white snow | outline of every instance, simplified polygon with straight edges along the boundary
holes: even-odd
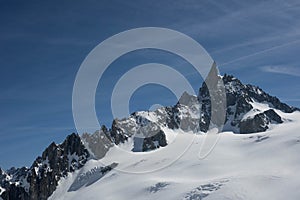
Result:
[[[0,194],[1,196],[3,192],[5,192],[5,189],[0,186]],[[1,200],[1,197],[0,198]]]
[[[272,129],[262,133],[252,134],[235,134],[228,132],[221,133],[217,144],[212,152],[204,159],[198,158],[201,145],[206,135],[187,133],[180,131],[163,130],[166,132],[169,145],[154,151],[133,153],[126,150],[132,148],[130,141],[122,147],[112,147],[104,158],[98,161],[91,160],[80,170],[73,173],[69,173],[67,178],[60,180],[58,188],[49,199],[70,200],[84,199],[95,200],[101,199],[110,200],[126,200],[131,199],[146,200],[153,199],[170,200],[177,199],[182,200],[203,199],[207,200],[240,199],[252,199],[259,200],[274,199],[300,199],[300,172],[300,159],[299,155],[300,147],[300,111],[289,114],[279,113],[284,117],[292,120],[281,124],[275,125]],[[78,174],[86,173],[94,168],[112,163],[113,162],[119,163],[118,167],[111,171],[89,186],[84,186],[75,191],[68,191]],[[262,110],[268,109],[265,105],[255,104],[255,108]],[[173,142],[169,142],[170,137]]]
[[[254,101],[249,103],[252,105],[253,109],[248,112],[243,116],[242,120],[249,119],[247,118],[252,118],[257,114],[261,113],[270,109],[274,109],[278,114],[278,112],[282,113],[282,112],[278,110],[271,107],[270,106],[269,104],[265,103],[261,103]]]

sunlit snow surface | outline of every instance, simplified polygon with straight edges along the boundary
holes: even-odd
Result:
[[[168,200],[216,199],[263,199],[300,199],[300,153],[300,112],[295,112],[291,114],[280,113],[281,117],[292,120],[276,125],[266,132],[254,134],[234,134],[230,132],[221,133],[218,143],[209,156],[202,160],[198,158],[200,148],[205,136],[187,133],[167,131],[168,146],[151,152],[137,153],[132,156],[133,153],[119,154],[115,147],[110,150],[104,159],[96,161],[91,160],[80,170],[61,180],[57,189],[49,199],[81,200],[85,199],[94,200],[126,200],[130,199],[147,200],[155,199]],[[67,192],[77,176],[86,173],[94,168],[110,162],[119,163],[118,169],[141,172],[151,171],[164,163],[168,166],[164,168],[150,173],[133,174],[114,170],[107,173],[96,181],[75,191]],[[119,149],[128,150],[132,147],[132,140]],[[176,158],[183,153],[182,157]],[[176,160],[173,164],[171,160]]]

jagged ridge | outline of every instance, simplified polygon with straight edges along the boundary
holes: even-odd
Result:
[[[108,130],[104,125],[100,131],[93,134],[84,134],[83,139],[87,147],[94,153],[96,158],[102,158],[112,145],[126,142],[130,138],[140,134],[144,134],[144,138],[136,137],[133,138],[133,151],[147,151],[162,147],[167,145],[164,128],[175,129],[181,129],[184,131],[191,131],[195,133],[204,132],[208,132],[211,119],[211,97],[206,84],[209,80],[214,87],[213,92],[221,90],[219,86],[223,84],[225,88],[226,98],[226,118],[223,130],[230,131],[237,133],[252,133],[266,131],[271,124],[282,123],[286,120],[282,118],[277,112],[291,113],[300,109],[292,107],[282,102],[277,98],[268,94],[258,87],[250,84],[246,85],[236,78],[230,75],[220,76],[216,67],[213,67],[206,81],[199,90],[198,96],[194,96],[184,92],[176,105],[167,107],[160,108],[152,112],[146,111],[135,112],[127,118],[114,120],[111,129]],[[268,106],[264,109],[255,108],[260,104]],[[218,98],[212,100],[218,103]]]

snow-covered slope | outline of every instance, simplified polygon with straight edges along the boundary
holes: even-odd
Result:
[[[244,186],[243,190],[250,191],[260,189],[260,185],[268,181],[254,182],[264,176],[269,177],[268,172],[274,176],[275,172],[266,170],[279,166],[294,172],[298,164],[295,152],[299,145],[299,138],[296,131],[299,126],[299,110],[282,102],[277,98],[268,94],[258,87],[251,85],[246,85],[236,78],[229,75],[220,76],[215,64],[196,96],[184,92],[176,105],[159,108],[153,112],[147,111],[138,111],[123,119],[114,119],[111,128],[102,127],[93,134],[86,133],[80,136],[74,133],[68,136],[64,142],[60,144],[51,143],[45,150],[33,163],[31,167],[15,168],[8,170],[0,170],[0,196],[5,200],[46,200],[51,194],[53,199],[73,199],[85,196],[96,199],[128,199],[136,196],[140,199],[154,199],[160,197],[166,199],[185,199],[216,198],[216,194],[228,195],[231,199],[242,198],[239,186],[235,198],[232,189],[238,185]],[[209,134],[223,127],[223,133],[219,135],[221,139],[214,152],[206,156],[214,145],[218,138],[217,134]],[[282,179],[275,183],[281,186],[283,179],[290,183],[292,177],[282,175]],[[290,140],[290,144],[284,144],[285,140]]]
[[[176,136],[168,146],[149,152],[137,152],[135,156],[118,155],[119,151],[112,147],[104,158],[100,160],[90,160],[82,169],[68,175],[68,177],[60,180],[58,188],[49,199],[72,200],[91,199],[118,200],[137,199],[141,200],[158,199],[164,200],[169,199],[189,200],[196,199],[262,199],[300,199],[299,187],[300,183],[300,159],[299,155],[300,147],[300,112],[280,113],[284,118],[291,120],[282,124],[275,125],[265,132],[252,134],[235,134],[231,132],[221,132],[219,141],[212,152],[204,159],[198,158],[201,145],[206,135],[197,135],[176,130]],[[82,175],[108,162],[118,162],[118,168],[112,170],[101,176],[91,184],[85,185],[74,191],[69,191],[72,184]],[[146,173],[155,169],[163,163],[167,163],[182,152],[187,146],[189,147],[180,158],[173,163],[153,172]],[[164,130],[167,134],[175,134],[173,129]],[[127,173],[128,171],[133,172],[146,172],[144,173]],[[123,145],[132,145],[129,141]]]

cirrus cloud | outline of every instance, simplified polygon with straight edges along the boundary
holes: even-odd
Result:
[[[275,73],[288,75],[295,76],[300,76],[300,67],[288,66],[278,65],[275,65],[271,66],[265,66],[261,67],[261,70],[265,72]]]

